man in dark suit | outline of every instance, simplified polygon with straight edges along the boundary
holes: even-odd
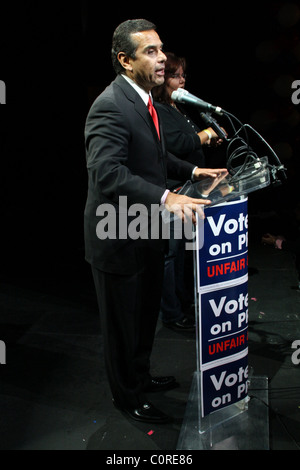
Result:
[[[115,405],[134,419],[149,422],[163,423],[169,421],[169,417],[152,405],[147,399],[146,392],[164,390],[175,387],[175,377],[150,377],[150,358],[160,304],[161,288],[163,280],[164,258],[167,240],[160,238],[143,237],[136,239],[125,232],[132,218],[127,210],[135,204],[142,205],[150,215],[153,205],[165,207],[183,219],[187,216],[195,220],[195,211],[202,215],[201,205],[209,201],[173,194],[166,190],[167,173],[181,179],[199,178],[203,174],[216,175],[218,170],[202,170],[180,160],[165,151],[162,128],[157,129],[147,107],[152,88],[164,82],[164,66],[166,58],[162,50],[162,44],[153,24],[145,20],[129,20],[118,26],[113,36],[112,57],[117,77],[94,102],[87,117],[85,133],[86,142],[88,177],[88,194],[85,212],[85,233],[86,259],[92,266],[99,307],[104,346],[105,363]],[[107,231],[102,230],[107,221]]]

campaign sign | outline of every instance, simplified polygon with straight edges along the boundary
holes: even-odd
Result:
[[[240,354],[240,356],[237,360],[220,365],[211,369],[206,369],[202,371],[201,378],[202,387],[205,391],[205,394],[202,394],[202,416],[205,416],[215,411],[235,403],[247,397],[248,389],[248,364],[247,351],[245,350],[244,354]]]
[[[204,223],[199,225],[197,233],[197,274],[199,329],[198,340],[199,364],[201,375],[201,383],[202,417],[212,412],[241,400],[247,396],[248,354],[248,227],[247,199],[241,199],[206,208]]]
[[[247,348],[248,344],[248,285],[247,278],[243,278],[241,283],[201,294],[199,299],[200,319],[201,357],[201,364],[206,364],[214,361],[218,361],[232,355],[237,354]]]
[[[199,225],[199,257],[198,261],[199,269],[198,282],[201,287],[225,282],[242,277],[248,273],[248,226],[247,199],[244,199],[206,208],[204,223]]]

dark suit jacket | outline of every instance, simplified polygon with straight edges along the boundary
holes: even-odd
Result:
[[[127,237],[119,237],[119,228],[118,224],[120,211],[119,196],[127,196],[127,206],[138,203],[150,209],[151,204],[159,204],[166,187],[167,173],[176,179],[190,179],[194,165],[180,160],[166,152],[161,128],[161,141],[159,141],[152,119],[144,103],[138,94],[128,82],[121,76],[117,77],[94,102],[87,117],[85,131],[88,177],[88,193],[84,217],[85,221],[85,236],[86,260],[100,270],[113,273],[126,274],[134,273],[141,262],[139,249],[140,245],[156,246],[162,250],[165,241],[159,240],[133,240]],[[100,240],[96,233],[96,227],[100,220],[108,217],[104,211],[105,207],[108,212],[112,209],[111,218],[115,210],[116,218],[116,239],[108,238]],[[97,209],[101,204],[100,215],[96,214]]]

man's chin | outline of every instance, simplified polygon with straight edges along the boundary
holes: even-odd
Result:
[[[158,86],[163,85],[165,80],[164,77],[163,75],[163,77],[158,77],[155,81],[155,85],[153,86]]]

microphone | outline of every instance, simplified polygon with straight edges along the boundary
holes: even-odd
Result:
[[[206,111],[211,113],[214,112],[220,115],[224,114],[223,113],[223,110],[219,107],[214,106],[198,98],[190,93],[186,90],[181,88],[178,88],[178,89],[172,92],[171,96],[172,100],[176,101],[176,102],[195,105]]]
[[[200,115],[204,122],[206,126],[211,127],[221,139],[227,139],[227,135],[219,125],[216,120],[207,114],[206,114],[202,112]]]

